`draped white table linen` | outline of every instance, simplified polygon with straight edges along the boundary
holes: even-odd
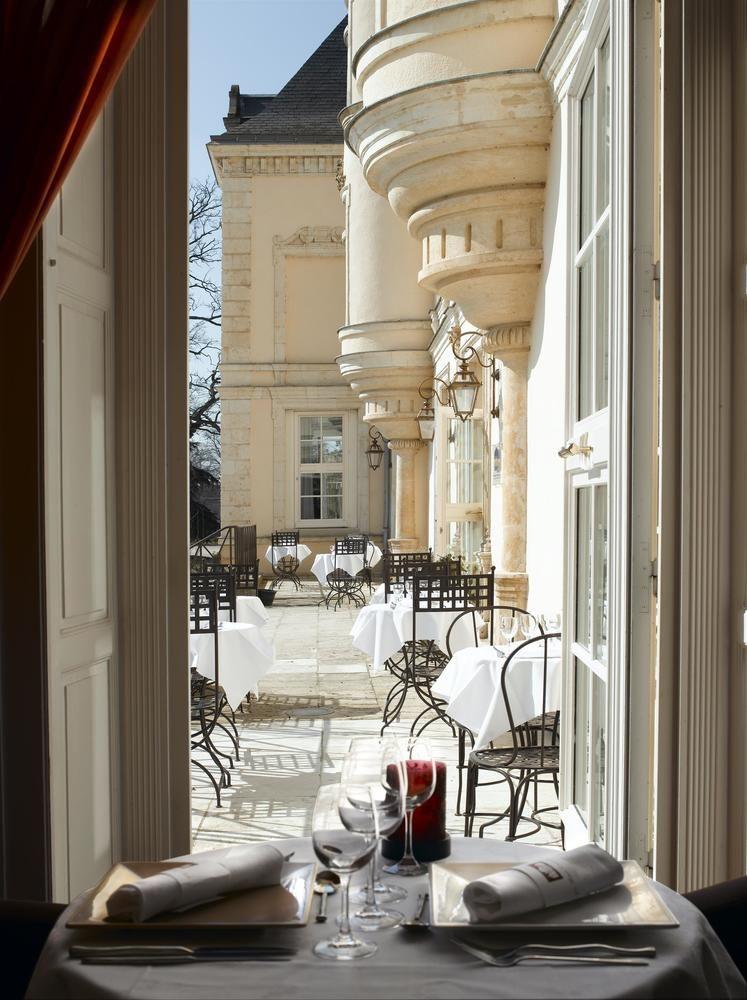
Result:
[[[219,682],[225,693],[227,701],[232,708],[237,708],[248,692],[258,693],[258,682],[274,666],[275,654],[273,645],[256,625],[226,622],[219,625],[218,638],[219,672]],[[214,637],[212,633],[190,634],[190,664],[200,675],[215,680],[214,649]]]
[[[311,553],[311,549],[303,543],[299,543],[297,547],[281,545],[273,546],[268,546],[265,552],[265,556],[271,565],[275,565],[283,556],[295,556],[301,564]]]

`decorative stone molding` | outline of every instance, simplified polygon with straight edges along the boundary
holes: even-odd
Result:
[[[396,453],[412,451],[413,452],[419,451],[425,444],[420,438],[409,438],[405,439],[389,439],[388,446],[390,450]]]
[[[343,227],[327,226],[305,226],[287,238],[277,235],[273,237],[274,295],[275,300],[274,319],[274,361],[279,362],[286,362],[286,322],[285,263],[288,256],[344,256]]]
[[[484,333],[481,346],[484,352],[499,357],[508,352],[527,351],[531,348],[531,330],[528,325],[514,326],[507,326],[497,327]]]
[[[219,177],[290,175],[336,175],[340,158],[340,152],[329,153],[297,148],[292,153],[284,152],[274,155],[270,152],[245,154],[246,148],[239,144],[223,145],[211,144],[211,158]],[[320,149],[330,150],[328,146]]]
[[[521,608],[527,608],[529,586],[528,577],[525,573],[497,573],[495,577],[496,594],[495,598],[496,604],[504,605]]]
[[[531,321],[542,261],[543,206],[552,115],[549,87],[534,67],[553,26],[554,4],[549,0],[520,0],[499,4],[486,0],[441,4],[436,11],[428,0],[415,0],[407,6],[409,16],[373,34],[352,57],[364,105],[343,118],[346,140],[360,158],[368,185],[387,198],[423,248],[419,284],[444,298],[458,301],[467,319],[482,329],[506,323]]]

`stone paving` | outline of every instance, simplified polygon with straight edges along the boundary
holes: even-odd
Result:
[[[250,841],[310,835],[314,801],[319,785],[334,780],[352,737],[379,734],[383,704],[394,679],[387,672],[374,676],[366,656],[352,647],[349,633],[358,611],[345,605],[335,612],[318,606],[319,589],[306,582],[298,595],[286,584],[278,591],[266,630],[276,647],[276,665],[260,684],[260,699],[237,718],[240,737],[240,762],[233,767],[232,786],[224,791],[222,807],[217,809],[211,785],[194,767],[192,802],[194,847],[196,851]],[[463,833],[463,819],[454,815],[457,785],[456,740],[445,726],[436,722],[427,732],[437,756],[448,763],[447,827],[452,834]],[[498,788],[482,790],[477,806],[497,811],[504,808],[505,794]],[[415,698],[405,705],[400,721],[389,729],[403,736],[408,733],[410,721],[422,706]],[[559,846],[558,832],[544,829],[530,840]],[[486,830],[486,836],[505,837],[506,822]]]

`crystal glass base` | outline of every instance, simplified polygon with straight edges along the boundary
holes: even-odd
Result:
[[[423,875],[428,873],[428,869],[426,865],[421,864],[412,858],[403,858],[394,865],[384,867],[383,871],[387,874],[407,877]]]
[[[407,891],[394,885],[389,882],[377,881],[374,886],[377,903],[393,903],[406,899],[408,895]],[[351,901],[357,903],[365,903],[367,899],[366,887],[365,886],[356,892],[351,894]]]
[[[319,957],[337,960],[350,960],[371,957],[377,950],[377,946],[372,943],[362,941],[351,935],[339,935],[334,938],[318,942],[313,949],[313,953]]]
[[[404,918],[404,914],[396,910],[378,907],[365,908],[354,915],[351,920],[352,927],[362,932],[369,932],[382,930],[398,926]]]

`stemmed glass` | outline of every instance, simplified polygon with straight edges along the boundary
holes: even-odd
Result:
[[[405,876],[413,876],[427,873],[427,867],[418,862],[413,853],[412,841],[413,831],[413,813],[415,808],[427,800],[434,793],[436,781],[436,765],[429,742],[416,736],[407,741],[405,760],[406,793],[405,797],[406,813],[406,835],[404,856],[395,864],[387,867],[383,870],[389,874]]]
[[[342,784],[324,785],[319,789],[312,818],[312,842],[316,855],[324,865],[342,876],[341,915],[337,936],[318,942],[312,951],[320,957],[342,960],[369,957],[377,951],[376,945],[362,941],[352,934],[349,916],[349,887],[351,874],[366,865],[376,848],[376,812],[356,809],[349,801]]]
[[[380,739],[362,738],[353,741],[343,764],[342,781],[348,800],[359,809],[365,811],[372,809],[376,812],[377,836],[386,836],[398,829],[404,817],[405,801],[402,791],[404,785],[403,764],[396,738],[385,737]],[[362,930],[373,931],[396,926],[404,918],[400,911],[382,908],[377,901],[375,877],[376,855],[374,850],[369,863],[367,885],[363,896],[364,906],[354,914],[353,923]],[[407,894],[393,891],[388,899],[403,898]],[[382,885],[383,894],[388,894],[387,887]]]
[[[520,630],[527,641],[538,634],[539,630],[537,621],[533,615],[528,613],[521,613],[519,616],[519,624]]]
[[[519,622],[516,614],[501,615],[499,619],[499,629],[508,646],[517,634]]]
[[[556,633],[561,631],[561,612],[550,612],[544,616],[546,631],[550,633]]]

